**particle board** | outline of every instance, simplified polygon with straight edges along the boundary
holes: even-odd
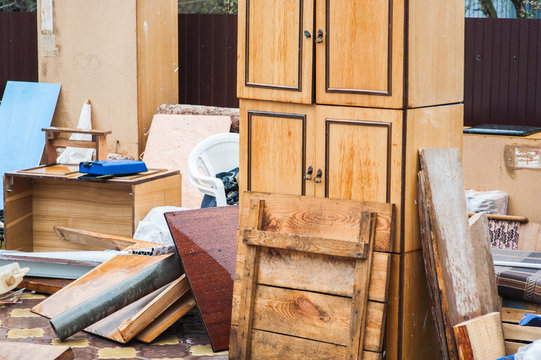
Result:
[[[41,132],[41,128],[49,126],[52,120],[60,90],[60,84],[7,81],[0,107],[0,178],[7,172],[39,165],[45,143],[45,135]],[[0,203],[3,207],[3,192],[0,196]]]
[[[235,244],[238,221],[238,206],[224,206],[226,207],[209,208],[166,213],[165,217],[181,259],[188,280],[214,351],[226,350],[229,345],[229,333],[231,325],[231,313],[233,289],[233,281],[235,269]],[[201,271],[202,267],[206,271]]]
[[[248,245],[251,240],[243,239],[243,234],[253,234],[253,231],[242,231],[244,223],[245,229],[251,229],[246,211],[248,201],[260,198],[264,205],[260,229],[286,234],[290,233],[298,235],[305,231],[320,237],[328,236],[333,239],[354,239],[359,237],[360,228],[357,223],[361,220],[354,213],[377,203],[364,203],[353,201],[341,201],[335,205],[334,200],[261,193],[244,193],[241,201],[240,220],[241,228],[237,242],[237,270],[233,308],[231,344],[236,340],[236,347],[230,348],[230,358],[246,357],[245,349],[239,353],[239,346],[255,348],[245,336],[241,341],[238,333],[247,333],[241,328],[253,325],[253,334],[269,327],[271,332],[296,337],[317,339],[329,342],[330,333],[344,355],[361,351],[367,359],[381,356],[388,290],[391,257],[389,253],[374,252],[373,262],[376,266],[367,265],[371,270],[366,275],[364,286],[343,284],[331,274],[340,273],[345,282],[355,278],[355,264],[361,260],[300,251],[304,246],[306,241],[296,243],[293,249],[270,248]],[[358,324],[366,322],[366,326],[350,324],[352,300],[361,288],[364,295],[359,295],[366,303],[366,318]],[[248,281],[244,275],[240,277],[239,270],[257,266],[257,271],[248,273],[255,279],[250,291],[245,285],[239,286],[240,281]],[[238,310],[250,303],[247,291],[255,297],[253,318],[247,318]],[[332,310],[325,311],[327,305],[335,301],[349,303],[349,311],[340,306],[331,306]],[[392,216],[392,205],[381,204],[382,217]],[[357,343],[358,351],[351,347],[350,336],[358,336],[366,341]],[[385,228],[374,229],[374,237],[384,237]],[[326,218],[326,214],[334,214],[334,227]],[[306,348],[318,349],[319,344],[307,343]],[[276,345],[281,348],[289,348],[288,341],[284,339],[284,344]],[[331,322],[337,331],[330,331]],[[390,225],[385,229],[390,236]],[[381,302],[372,300],[372,296],[378,298]],[[359,330],[356,335],[350,329]],[[274,242],[265,245],[274,247]],[[310,210],[303,212],[303,206]],[[376,254],[384,255],[377,259]],[[322,266],[317,268],[318,261]],[[363,303],[360,299],[356,304]],[[338,298],[334,294],[341,294]],[[333,288],[338,283],[337,289]]]
[[[187,175],[188,171],[188,162],[189,154],[197,144],[206,138],[212,135],[229,132],[231,121],[230,116],[193,115],[178,115],[156,114],[153,118],[143,158],[148,167],[155,168],[162,168],[178,170]],[[183,205],[191,209],[199,209],[203,195],[199,190],[191,185],[186,175],[182,188]]]

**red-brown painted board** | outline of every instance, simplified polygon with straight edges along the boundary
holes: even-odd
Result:
[[[166,213],[165,217],[177,248],[187,277],[212,346],[214,351],[219,351],[227,349],[229,345],[229,335],[231,324],[231,317],[233,288],[236,254],[236,233],[238,225],[238,206],[226,206],[224,207],[210,208]]]

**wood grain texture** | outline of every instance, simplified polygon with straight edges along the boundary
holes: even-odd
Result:
[[[177,70],[179,65],[178,52],[178,3],[174,0],[136,0],[136,7],[137,71],[138,144],[138,154],[142,154],[145,148],[146,140],[151,123],[157,107],[161,104],[177,103],[179,96],[179,84]]]
[[[427,286],[430,294],[432,315],[436,326],[436,333],[442,358],[449,358],[446,336],[446,332],[442,308],[442,300],[440,296],[435,259],[432,234],[428,209],[426,199],[426,195],[424,185],[425,181],[424,174],[421,170],[418,174],[418,198],[419,220],[420,223],[419,228],[421,237],[423,257],[427,282]]]
[[[277,234],[272,232],[249,230],[244,230],[243,242],[248,245],[253,245],[266,247],[270,248],[287,249],[318,254],[359,259],[365,259],[367,256],[367,243],[354,243],[346,241],[313,237],[309,237],[301,235],[293,235]]]
[[[165,259],[169,255],[155,256],[122,255],[124,256],[117,256],[95,268],[34,307],[31,311],[46,317],[51,318],[56,316],[78,304],[79,304],[125,280],[143,270]]]
[[[355,261],[339,257],[311,253],[296,249],[269,248],[264,246],[259,250],[257,280],[254,307],[253,329],[326,342],[333,342],[350,348],[350,355],[355,358],[360,352],[367,353],[368,358],[377,358],[381,355],[385,312],[388,290],[390,254],[374,252],[374,261],[379,269],[368,276],[372,264],[365,260],[356,260],[366,263],[364,277],[360,276],[357,286],[352,281],[355,277]],[[261,227],[267,232],[277,230],[280,238],[285,237],[294,228],[293,234],[302,234],[305,229],[319,238],[324,235],[334,239],[360,243],[361,226],[355,226],[350,230],[346,215],[339,215],[334,200],[261,193],[243,193],[240,217],[241,230],[237,240],[237,268],[253,267],[255,254],[251,254],[249,266],[245,253],[253,246],[242,242],[242,224],[248,224],[248,219],[243,212],[244,204],[262,199],[265,203]],[[253,337],[249,343],[245,336],[239,336],[242,311],[242,290],[247,288],[238,283],[246,280],[245,275],[237,277],[233,307],[230,359],[251,358],[240,350],[239,338],[252,345],[249,351],[254,350]],[[376,221],[374,216],[371,226],[362,227],[371,235],[366,234],[361,237],[375,239]],[[342,201],[341,211],[347,213],[358,205],[357,201]],[[333,223],[329,220],[328,227],[333,227],[334,233],[322,225],[331,211],[336,211]],[[351,323],[352,316],[360,316],[358,326]],[[378,297],[383,302],[367,301],[371,296]],[[341,283],[340,277],[345,279],[338,289],[332,289],[336,283]],[[301,210],[305,207],[310,210],[309,215],[303,215]],[[356,312],[352,309],[355,304],[363,304]],[[268,227],[269,221],[277,223],[274,228]],[[304,218],[313,225],[302,224]],[[351,221],[361,222],[362,216]],[[251,353],[252,358],[258,358],[256,353]],[[358,295],[357,302],[351,298]],[[240,257],[240,248],[244,248]],[[281,208],[280,201],[285,202]],[[339,225],[338,220],[345,223]]]
[[[239,98],[263,99],[279,101],[302,103],[311,103],[312,93],[312,75],[313,41],[315,35],[311,34],[310,38],[304,37],[304,31],[312,32],[313,24],[314,0],[278,0],[266,1],[258,0],[240,1],[238,8],[238,18],[239,22],[238,31],[237,94]]]
[[[521,326],[517,324],[502,323],[504,339],[509,340],[518,340],[527,342],[531,342],[541,338],[541,330],[537,327],[525,326]]]
[[[231,324],[231,314],[235,260],[235,244],[238,219],[238,206],[233,206],[222,207],[166,213],[165,217],[177,248],[193,294],[200,312],[213,349],[217,351],[227,349],[229,345],[229,332]]]
[[[3,176],[3,184],[8,184],[12,181],[10,186],[3,186],[4,197],[4,201],[3,205],[5,217],[4,225],[5,239],[5,245],[7,250],[33,251],[33,243],[32,228],[33,216],[32,199],[33,193],[32,186],[27,180],[14,177],[9,177]]]
[[[103,250],[109,249],[120,250],[133,245],[140,241],[127,237],[100,233],[60,226],[55,226],[54,229],[59,238],[63,240],[83,245],[89,249],[98,250],[96,249]]]
[[[476,284],[483,290],[478,293],[480,301],[480,310],[483,315],[495,312],[501,313],[501,304],[498,292],[491,249],[491,244],[489,231],[487,213],[478,213],[469,218],[468,222],[472,240],[473,254],[475,260],[474,264]]]
[[[196,305],[195,299],[191,291],[189,291],[176,301],[164,311],[151,323],[147,327],[137,334],[136,339],[143,342],[148,343],[153,341],[162,333],[173,324],[181,318]]]
[[[408,108],[463,102],[464,82],[464,0],[450,2],[428,1],[417,1],[409,3],[408,66]]]
[[[400,1],[381,1],[376,4],[368,4],[360,0],[350,1],[334,1],[316,0],[316,28],[321,28],[324,33],[323,42],[315,45],[316,53],[316,100],[318,104],[348,105],[384,108],[402,108],[403,98],[404,20],[404,3]],[[360,69],[354,75],[350,69]],[[327,77],[329,81],[328,86],[332,91],[327,91]],[[355,91],[362,91],[359,93],[351,93]],[[383,92],[389,95],[382,96]]]
[[[458,350],[460,360],[495,359],[505,356],[505,347],[502,329],[501,316],[500,312],[492,312],[456,325],[454,327],[454,332]]]
[[[48,294],[53,294],[57,292],[66,286],[70,284],[73,280],[61,279],[48,278],[32,277],[24,277],[21,283],[16,288],[23,288],[29,291],[34,291],[39,293]]]
[[[69,346],[61,346],[43,345],[11,341],[0,341],[0,359],[7,360],[32,360],[36,359],[51,360],[71,360],[75,358],[72,350]]]
[[[417,197],[417,173],[420,169],[419,156],[419,149],[424,148],[451,147],[462,148],[463,110],[463,105],[451,105],[428,108],[406,110],[407,124],[405,157],[406,169],[404,181],[404,201],[403,206],[404,218],[413,220],[404,222],[403,252],[409,252],[422,249],[421,240],[419,233],[418,210],[416,205]]]

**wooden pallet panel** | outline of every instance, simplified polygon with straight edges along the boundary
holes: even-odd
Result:
[[[298,337],[315,343],[309,346],[319,347],[319,342],[325,342],[324,346],[330,350],[329,343],[339,346],[345,358],[356,358],[361,352],[368,359],[379,358],[382,347],[382,328],[384,323],[390,261],[390,253],[375,253],[371,257],[372,249],[365,255],[366,246],[354,247],[339,242],[359,242],[359,238],[373,240],[360,242],[374,246],[377,227],[354,225],[355,221],[376,224],[376,215],[364,214],[364,219],[345,205],[358,206],[360,202],[341,201],[340,207],[329,206],[334,210],[339,210],[334,223],[336,232],[332,233],[328,228],[317,232],[305,222],[313,222],[315,227],[324,228],[316,222],[329,214],[322,199],[277,195],[288,203],[289,210],[270,195],[264,194],[263,199],[258,199],[259,193],[245,193],[240,216],[241,229],[236,248],[245,247],[242,256],[237,255],[237,276],[240,265],[243,273],[237,280],[239,291],[234,297],[230,359],[258,358],[271,355],[258,353],[262,345],[254,344],[256,333],[261,332],[265,336]],[[392,206],[383,203],[381,208],[391,223]],[[242,213],[246,199],[251,197],[250,216]],[[305,229],[315,234],[315,242],[301,233]],[[276,228],[281,230],[275,239],[269,233]],[[301,202],[309,203],[307,212],[303,214]],[[380,269],[375,281],[373,276],[374,268]],[[384,302],[368,301],[370,297],[378,298]],[[322,234],[331,235],[328,243]],[[273,205],[272,211],[267,205],[268,199]],[[345,223],[345,230],[341,228],[340,219]],[[380,230],[380,239],[385,237],[385,233]],[[385,284],[372,287],[372,282]],[[285,235],[294,228],[294,235]],[[253,308],[253,313],[247,312],[246,308]],[[334,283],[336,279],[339,284],[335,290]],[[391,232],[389,224],[387,235]],[[242,228],[243,221],[247,227]]]

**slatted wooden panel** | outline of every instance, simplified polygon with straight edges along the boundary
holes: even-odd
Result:
[[[34,12],[25,13],[15,12],[0,12],[0,100],[1,98],[7,81],[38,81],[36,13]]]
[[[237,15],[179,14],[179,57],[180,67],[179,71],[180,93],[179,103],[184,104],[210,105],[224,107],[238,107],[238,100],[236,96]]]
[[[541,126],[541,20],[535,19],[480,19],[466,18],[465,59],[465,125],[473,125],[486,123],[503,124],[528,125]]]

